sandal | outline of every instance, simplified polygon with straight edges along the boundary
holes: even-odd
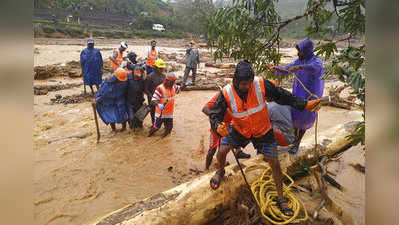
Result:
[[[289,203],[288,199],[284,198],[281,200],[276,200],[277,204],[277,205],[279,208],[281,212],[282,213],[286,216],[291,217],[294,215],[294,212],[288,205],[288,201]],[[287,205],[285,207],[281,205],[285,203],[286,203],[287,203]]]
[[[216,190],[220,185],[221,180],[224,176],[225,172],[224,170],[218,170],[215,174],[211,179],[210,181],[210,185],[213,190]]]

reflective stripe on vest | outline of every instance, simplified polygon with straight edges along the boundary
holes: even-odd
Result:
[[[116,65],[112,60],[110,62],[110,66],[116,70],[119,66],[121,66],[123,60],[123,56],[122,53],[119,52],[121,51],[117,50],[117,52],[118,54],[116,58],[113,59],[120,65]]]
[[[162,118],[173,118],[173,114],[163,114],[162,113]],[[159,113],[155,113],[155,117],[158,118],[160,118],[161,116]]]
[[[271,128],[270,119],[268,115],[267,106],[265,102],[265,93],[264,82],[263,78],[255,77],[252,83],[248,92],[246,101],[242,100],[234,88],[233,84],[226,85],[223,89],[223,94],[226,101],[228,105],[227,110],[232,116],[232,121],[231,123],[236,131],[246,138],[254,137],[255,138],[260,137],[268,132]]]
[[[238,112],[236,100],[234,96],[233,89],[232,85],[227,85],[225,88],[227,93],[230,100],[232,111],[230,112],[233,117],[240,118],[251,115],[260,111],[264,109],[266,105],[264,101],[263,100],[262,92],[261,91],[260,82],[258,77],[254,77],[254,86],[256,97],[257,97],[258,105],[257,107],[248,109],[246,111],[242,112]]]

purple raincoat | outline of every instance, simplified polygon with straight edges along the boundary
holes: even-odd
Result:
[[[297,59],[289,65],[282,67],[287,70],[292,66],[301,65],[303,69],[295,71],[296,75],[309,90],[311,92],[321,98],[323,94],[324,88],[324,80],[320,80],[320,78],[324,73],[323,63],[321,58],[313,54],[314,46],[312,39],[305,39],[296,46],[302,54],[304,59]],[[316,114],[306,110],[302,111],[297,110],[291,107],[291,112],[294,128],[299,129],[305,130],[312,127],[315,120]],[[307,99],[309,95],[304,89],[298,81],[294,77],[293,88],[293,94],[301,98]],[[288,74],[284,72],[277,71],[274,73],[278,76],[283,76]],[[315,100],[314,96],[308,100]]]

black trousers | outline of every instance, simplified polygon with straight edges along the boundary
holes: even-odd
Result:
[[[187,80],[191,69],[192,73],[192,83],[195,84],[195,81],[197,70],[196,66],[195,68],[186,67],[185,70],[183,80],[184,85],[187,81]]]
[[[155,119],[155,106],[151,106],[150,102],[151,103],[152,96],[147,96],[148,104],[150,107],[150,112],[152,124],[153,126]]]

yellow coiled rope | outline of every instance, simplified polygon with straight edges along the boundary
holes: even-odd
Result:
[[[251,184],[251,190],[256,200],[261,212],[262,216],[270,222],[277,225],[281,225],[291,223],[297,223],[305,221],[308,219],[308,214],[304,206],[295,196],[291,191],[291,187],[294,183],[293,179],[283,172],[290,182],[288,186],[283,183],[283,193],[284,197],[288,199],[288,206],[293,210],[294,214],[290,217],[283,214],[280,210],[276,203],[278,197],[276,189],[276,186],[272,177],[271,168],[265,165],[252,165],[244,169],[244,173],[248,169],[254,167],[261,167],[265,168],[262,174],[256,181]],[[301,218],[298,217],[301,211],[303,212],[303,217]]]

